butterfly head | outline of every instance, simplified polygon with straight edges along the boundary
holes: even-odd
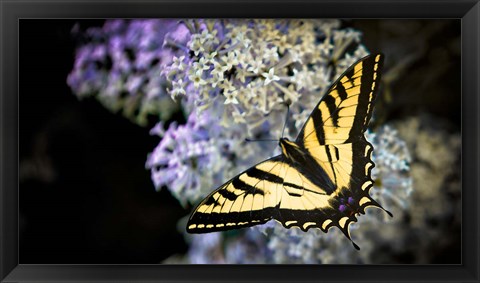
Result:
[[[287,138],[286,137],[282,137],[279,141],[279,146],[281,147],[283,155],[289,159],[298,161],[302,161],[303,159],[302,158],[304,154],[302,150],[299,146],[298,144],[293,141],[291,141]]]

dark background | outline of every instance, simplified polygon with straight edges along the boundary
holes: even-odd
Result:
[[[20,223],[20,263],[158,263],[169,255],[187,251],[182,236],[177,232],[176,223],[179,218],[187,214],[166,189],[156,192],[150,178],[150,172],[145,169],[146,156],[159,142],[158,137],[149,136],[149,129],[137,126],[119,114],[111,113],[93,98],[79,101],[66,84],[67,75],[72,70],[75,56],[75,42],[70,32],[76,20],[20,20],[19,147],[19,163],[28,158],[36,160],[51,160],[51,166],[40,165],[42,169],[50,167],[56,176],[53,181],[44,181],[35,175],[20,182],[19,193]],[[104,21],[81,21],[83,26],[101,26]]]
[[[66,77],[73,67],[76,43],[71,34],[71,29],[77,21],[83,27],[103,25],[103,20],[20,20],[19,90],[19,141],[20,181],[19,190],[20,228],[20,264],[47,263],[65,264],[70,263],[157,263],[175,253],[184,253],[187,248],[176,226],[178,219],[188,213],[169,195],[168,190],[155,191],[148,170],[144,169],[147,154],[158,144],[159,139],[148,135],[149,127],[141,128],[119,114],[112,114],[93,98],[80,101],[71,92],[66,83]],[[424,112],[432,113],[449,122],[451,131],[459,132],[461,115],[460,77],[460,54],[455,43],[460,37],[460,20],[436,21],[394,21],[356,20],[343,23],[364,32],[363,42],[371,52],[382,51],[386,56],[386,70],[397,68],[403,62],[409,62],[393,80],[385,85],[395,96],[382,102],[386,115],[383,119],[389,121]],[[37,169],[21,170],[23,161]],[[459,244],[445,255],[459,254]]]

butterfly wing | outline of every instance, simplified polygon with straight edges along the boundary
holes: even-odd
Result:
[[[336,189],[332,191],[329,199],[330,207],[325,211],[328,216],[323,225],[327,229],[333,226],[339,227],[349,239],[348,224],[356,220],[355,214],[349,215],[340,212],[340,207],[350,200],[349,206],[351,211],[363,213],[367,206],[382,207],[367,194],[373,183],[371,176],[371,169],[375,166],[370,157],[374,147],[365,138],[364,134],[370,120],[379,84],[383,59],[383,55],[377,54],[365,57],[352,66],[333,84],[313,111],[296,139],[296,143],[310,155],[316,164],[324,170],[332,181]]]
[[[321,209],[328,206],[328,196],[324,190],[311,182],[308,177],[279,155],[256,165],[238,175],[214,191],[199,204],[192,214],[187,225],[187,232],[192,233],[202,233],[235,229],[264,223],[272,219],[276,219],[286,227],[299,224],[305,230],[314,224],[315,219],[324,214]]]
[[[273,217],[273,212],[278,205],[279,201],[280,191],[279,187],[283,185],[279,177],[275,172],[285,164],[280,155],[276,156],[252,167],[233,178],[214,191],[208,196],[196,207],[189,220],[187,226],[187,232],[192,233],[201,233],[233,229],[251,226],[267,222]]]
[[[380,79],[380,73],[383,62],[383,55],[377,54],[367,56],[360,60],[345,71],[330,88],[314,109],[304,125],[297,138],[296,143],[308,149],[313,146],[350,143],[357,140],[362,137],[367,127],[371,117]]]

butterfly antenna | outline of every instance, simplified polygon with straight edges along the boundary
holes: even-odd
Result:
[[[245,138],[245,141],[248,142],[278,142],[278,140],[270,139],[255,139]]]
[[[285,119],[284,126],[283,128],[281,137],[283,138],[284,137],[284,133],[288,119],[289,115],[289,104],[286,104],[287,107],[287,111]]]

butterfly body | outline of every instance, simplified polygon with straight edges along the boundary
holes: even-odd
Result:
[[[328,194],[332,193],[335,189],[335,185],[322,167],[316,166],[316,163],[314,157],[310,155],[307,151],[295,142],[291,141],[286,138],[281,138],[279,144],[281,148],[282,152],[281,159],[287,164],[291,167],[296,168],[302,175],[307,177],[311,182],[317,186],[321,187],[326,192],[313,192],[315,193],[324,194]],[[287,183],[286,188],[288,193],[288,188],[293,185]],[[306,188],[302,187],[301,190],[309,190]],[[284,186],[285,188],[285,181]]]
[[[236,176],[215,190],[198,205],[191,216],[187,225],[187,231],[191,233],[202,233],[234,229],[261,224],[274,218],[286,228],[297,227],[304,231],[314,227],[326,232],[335,225],[350,240],[349,224],[357,221],[357,215],[364,214],[366,206],[382,208],[368,193],[373,184],[371,173],[374,164],[370,157],[374,147],[365,139],[364,133],[367,128],[372,112],[380,77],[383,55],[377,54],[367,56],[354,64],[342,75],[332,85],[314,109],[294,142],[282,137],[279,141],[281,154],[259,163]]]

